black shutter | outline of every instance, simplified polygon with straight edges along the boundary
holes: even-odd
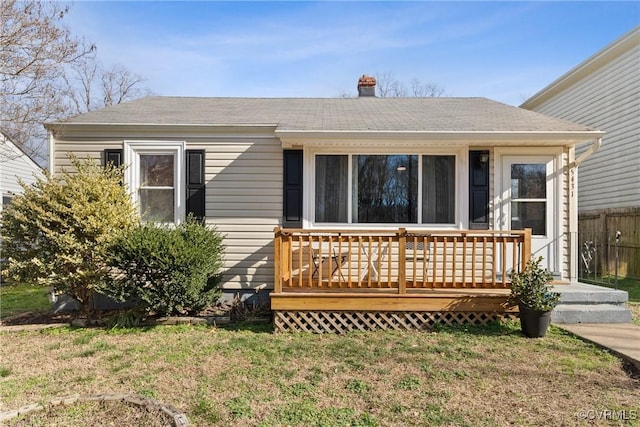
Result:
[[[469,160],[469,176],[470,180],[469,195],[469,229],[489,229],[489,151],[470,151]]]
[[[123,163],[123,149],[104,149],[104,160],[103,165],[106,166],[110,162],[117,167],[121,166]]]
[[[302,202],[303,180],[303,150],[284,150],[283,155],[283,179],[284,183],[283,194],[283,226],[291,228],[302,228]]]
[[[205,165],[205,150],[186,150],[186,215],[190,213],[199,220],[203,220],[205,216],[205,177],[204,173]]]

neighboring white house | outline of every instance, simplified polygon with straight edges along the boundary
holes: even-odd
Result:
[[[605,131],[601,147],[578,168],[578,199],[580,246],[586,251],[593,250],[599,252],[594,256],[583,258],[583,269],[589,273],[612,274],[618,270],[623,275],[640,277],[640,236],[637,225],[640,220],[640,27],[636,27],[559,78],[523,103],[520,107],[567,120]],[[616,261],[611,246],[618,231],[621,232],[619,255],[619,269],[615,265]]]
[[[577,216],[570,186],[576,145],[595,145],[603,133],[585,126],[481,98],[379,98],[372,96],[375,83],[361,80],[359,98],[214,98],[148,97],[46,125],[51,134],[50,168],[55,174],[68,164],[68,152],[129,165],[125,180],[142,211],[166,222],[179,221],[187,211],[204,218],[226,236],[225,290],[274,288],[274,227],[345,230],[392,228],[443,230],[502,230],[533,229],[532,252],[545,257],[545,264],[558,278],[567,281],[576,277],[576,268],[570,264],[571,226]],[[152,174],[162,174],[162,185],[150,185]],[[505,275],[510,265],[505,262],[500,268]]]
[[[578,192],[578,205],[580,213],[615,208],[640,207],[640,27],[636,27],[565,74],[524,102],[520,107],[548,115],[565,119],[601,130],[605,132],[600,149],[582,164],[579,169]]]
[[[19,184],[19,180],[29,184],[35,182],[36,178],[44,176],[40,167],[2,133],[0,131],[0,192],[1,196],[0,205],[0,213],[5,205],[10,202],[14,194],[18,194],[22,192],[22,188]]]

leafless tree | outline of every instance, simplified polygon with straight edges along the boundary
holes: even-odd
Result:
[[[411,92],[412,96],[417,97],[440,97],[445,94],[445,90],[441,87],[435,83],[431,82],[427,82],[423,83],[419,79],[415,78],[410,81],[411,88]]]
[[[57,86],[65,64],[69,64],[91,51],[94,47],[90,45],[81,50],[79,41],[71,35],[69,30],[62,25],[62,21],[68,12],[68,6],[60,3],[42,2],[34,0],[21,1],[13,0],[3,0],[0,5],[0,126],[5,134],[28,154],[33,156],[43,152],[43,147],[47,145],[41,122],[57,117],[63,113],[60,93]]]
[[[99,74],[98,62],[95,56],[95,51],[91,54],[79,59],[73,63],[69,65],[62,76],[63,84],[64,97],[67,102],[66,108],[70,114],[80,114],[95,109],[95,82]]]
[[[94,55],[88,55],[73,63],[63,77],[65,84],[65,96],[67,100],[69,114],[80,114],[150,95],[152,92],[142,86],[144,79],[121,65],[116,65],[107,70]]]
[[[36,0],[0,0],[0,129],[8,138],[40,164],[46,161],[47,135],[42,123],[55,120],[144,96],[149,92],[139,88],[143,78],[118,65],[106,70],[96,58],[96,46],[73,36],[63,21],[69,10],[69,6],[58,2],[47,2]]]
[[[409,87],[401,81],[396,79],[391,71],[375,74],[376,80],[377,96],[382,97],[440,97],[445,95],[445,89],[433,82],[423,82],[417,78],[412,79],[409,83]]]
[[[141,86],[145,80],[143,77],[132,72],[122,65],[118,64],[103,73],[101,77],[103,106],[115,105],[124,102],[142,97],[151,95],[153,93],[150,90]]]

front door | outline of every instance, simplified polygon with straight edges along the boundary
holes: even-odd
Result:
[[[543,256],[543,261],[542,265],[556,275],[559,275],[559,268],[556,233],[556,222],[561,220],[555,213],[555,195],[556,183],[554,162],[555,156],[544,155],[540,156],[503,156],[503,162],[502,203],[501,228],[508,230],[521,230],[527,228],[532,228],[532,237],[531,248],[533,257]]]

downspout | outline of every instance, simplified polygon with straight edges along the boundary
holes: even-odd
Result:
[[[602,137],[595,139],[592,145],[576,159],[572,161],[571,157],[575,151],[575,147],[570,150],[569,166],[569,243],[570,247],[569,260],[569,279],[573,282],[578,280],[578,259],[579,255],[578,238],[578,211],[577,194],[578,168],[585,160],[599,149],[601,145]]]
[[[598,137],[600,138],[596,138],[591,147],[588,149],[583,153],[574,161],[572,166],[576,168],[582,163],[591,155],[597,151],[601,146],[602,137]]]

